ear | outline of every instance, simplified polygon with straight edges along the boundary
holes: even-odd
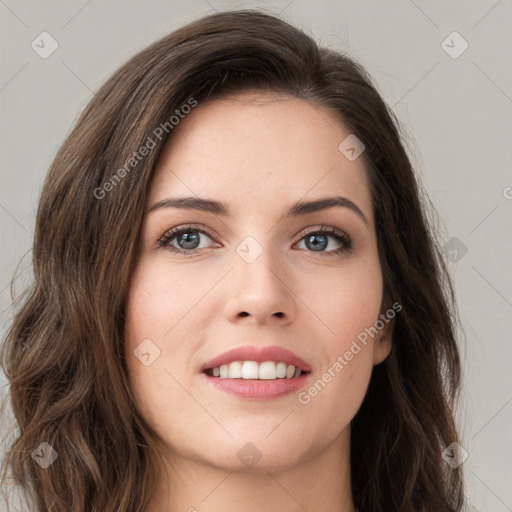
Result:
[[[385,326],[374,338],[373,366],[377,365],[383,362],[388,356],[391,350],[392,346],[392,340],[393,322],[388,322]]]

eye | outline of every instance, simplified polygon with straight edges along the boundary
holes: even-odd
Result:
[[[336,228],[328,226],[322,226],[315,231],[311,231],[302,237],[301,242],[304,241],[305,248],[313,252],[319,252],[323,255],[328,256],[336,255],[349,250],[352,248],[352,242],[349,236],[342,231]],[[329,239],[335,239],[340,247],[325,251],[329,245]]]
[[[174,228],[163,235],[157,243],[159,247],[165,247],[168,251],[190,255],[197,249],[202,249],[208,246],[201,244],[201,238],[208,238],[212,239],[213,234],[210,230],[203,227],[199,227],[192,225],[185,226]]]
[[[171,229],[160,238],[157,243],[159,247],[165,248],[171,252],[187,255],[194,255],[198,249],[203,249],[209,247],[208,243],[203,244],[201,239],[206,238],[212,240],[214,236],[213,232],[207,228],[194,225],[187,225]],[[328,226],[321,226],[320,228],[302,235],[300,242],[303,242],[307,251],[320,253],[324,256],[333,256],[349,250],[353,247],[350,237],[342,231],[336,228]],[[335,240],[338,243],[339,247],[326,250],[330,244],[329,239]],[[217,248],[221,245],[217,243]]]

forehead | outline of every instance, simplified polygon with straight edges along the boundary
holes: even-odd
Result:
[[[175,126],[161,154],[151,186],[148,202],[154,202],[170,195],[195,195],[223,200],[243,209],[244,205],[253,207],[277,201],[288,204],[302,197],[311,198],[337,194],[349,197],[371,218],[371,204],[367,172],[363,158],[350,161],[337,147],[350,135],[350,131],[324,107],[315,106],[304,100],[281,94],[243,93],[236,96],[214,100],[199,105]]]

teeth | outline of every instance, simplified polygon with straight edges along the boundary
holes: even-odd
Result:
[[[263,362],[259,365],[259,373],[258,378],[264,380],[273,380],[277,378],[277,372],[275,363],[271,361]]]
[[[258,365],[256,362],[250,361],[245,361],[242,366],[242,370],[241,375],[242,379],[258,379]]]
[[[292,365],[287,365],[283,362],[266,361],[261,363],[253,361],[235,361],[228,364],[221,365],[220,367],[216,367],[211,370],[214,377],[227,378],[257,379],[260,380],[272,380],[285,378],[289,379],[298,377],[304,372]]]
[[[284,378],[286,377],[286,373],[287,367],[286,363],[280,362],[276,365],[276,372],[277,378]]]
[[[228,365],[229,369],[228,376],[228,378],[241,378],[242,376],[242,364],[239,360]]]

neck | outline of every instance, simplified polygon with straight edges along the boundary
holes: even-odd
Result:
[[[317,512],[355,512],[351,490],[350,470],[349,427],[321,452],[310,458],[293,463],[288,468],[275,471],[265,466],[263,457],[253,468],[242,472],[237,468],[220,468],[202,460],[192,460],[176,454],[169,455],[172,465],[167,463],[163,469],[156,491],[146,512],[216,512],[220,510],[227,512],[269,512],[273,511],[290,512],[313,510]]]

